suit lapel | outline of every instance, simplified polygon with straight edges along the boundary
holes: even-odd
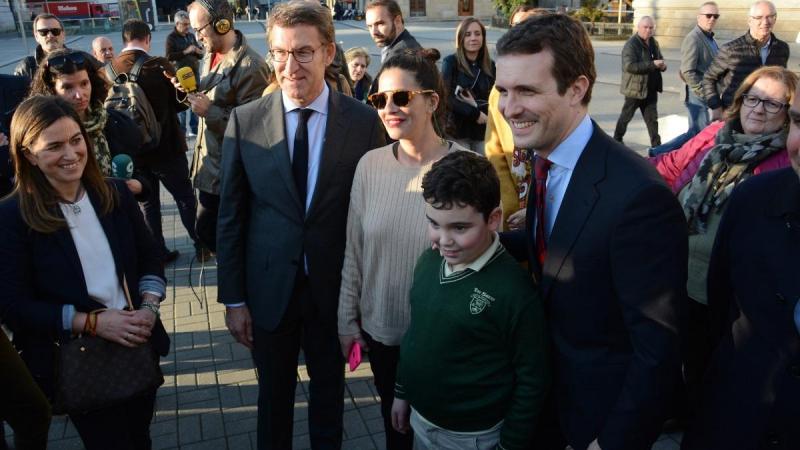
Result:
[[[291,160],[288,145],[288,139],[293,138],[287,135],[284,114],[281,91],[277,90],[267,97],[266,111],[262,128],[265,134],[266,149],[274,159],[285,185],[291,196],[302,218],[304,211],[304,206],[301,202],[295,183],[291,167]]]
[[[548,242],[546,255],[542,272],[542,288],[543,298],[547,299],[553,283],[558,276],[566,258],[570,253],[577,239],[596,203],[599,196],[595,185],[605,177],[605,168],[607,147],[601,142],[604,135],[593,120],[594,132],[586,147],[578,160],[563,199]]]
[[[341,155],[344,143],[345,131],[347,129],[346,116],[346,108],[341,100],[341,95],[333,89],[330,89],[330,96],[328,104],[328,113],[326,123],[325,136],[320,157],[320,166],[314,190],[307,217],[311,217],[318,208],[321,198],[326,191],[328,185],[333,177],[335,169]]]

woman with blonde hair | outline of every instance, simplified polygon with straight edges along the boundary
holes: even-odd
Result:
[[[489,95],[495,81],[495,64],[490,58],[487,46],[485,26],[477,19],[470,17],[463,20],[459,25],[456,32],[456,53],[447,56],[442,63],[442,75],[449,100],[450,111],[447,118],[447,133],[458,142],[471,150],[483,154],[486,128]]]
[[[360,101],[365,102],[372,83],[372,77],[367,73],[367,69],[370,63],[370,56],[366,48],[362,47],[354,47],[347,50],[344,54],[348,71],[353,84],[353,97]]]

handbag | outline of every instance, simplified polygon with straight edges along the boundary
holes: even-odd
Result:
[[[61,342],[58,353],[56,389],[53,410],[54,414],[80,414],[109,407],[154,390],[163,384],[164,380],[159,363],[159,358],[149,341],[132,349],[96,336],[81,335],[76,338]],[[126,279],[123,274],[123,286],[129,310],[133,310],[131,299]]]

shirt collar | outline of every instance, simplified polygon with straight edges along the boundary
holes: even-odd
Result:
[[[768,48],[770,48],[769,47],[771,43],[771,34],[770,37],[766,43],[761,47],[761,49]]]
[[[593,125],[591,119],[587,113],[578,125],[550,154],[547,158],[550,161],[556,166],[564,167],[571,171],[575,168],[576,164],[593,133]]]
[[[451,266],[449,263],[445,264],[445,275],[448,276],[453,273],[463,271],[469,269],[478,272],[484,268],[495,254],[499,245],[499,235],[495,232],[492,237],[492,243],[481,255],[470,263],[465,265]]]
[[[323,89],[319,96],[310,104],[306,108],[327,116],[328,110],[328,103],[330,92],[327,82],[323,82]],[[282,91],[282,99],[284,108],[287,113],[298,109],[302,109],[302,107],[289,98],[286,93]]]
[[[146,53],[148,52],[144,49],[140,47],[128,44],[121,52],[134,51],[141,51]]]

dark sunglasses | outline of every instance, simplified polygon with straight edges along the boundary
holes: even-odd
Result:
[[[54,70],[57,72],[62,72],[66,64],[70,63],[78,70],[85,68],[87,60],[82,53],[77,52],[75,53],[71,53],[64,55],[55,56],[47,59],[47,66],[49,70]]]
[[[704,14],[700,14],[708,19],[719,19],[720,15],[721,14],[713,14],[708,13]]]
[[[372,94],[368,96],[368,100],[372,106],[378,109],[383,109],[386,105],[389,98],[397,107],[406,107],[413,99],[415,95],[422,94],[427,94],[434,93],[434,90],[417,90],[413,91],[407,90],[395,90],[391,91],[386,91]]]
[[[45,28],[43,29],[38,29],[36,30],[38,34],[42,37],[46,37],[49,33],[56,37],[60,36],[62,32],[62,28]]]

